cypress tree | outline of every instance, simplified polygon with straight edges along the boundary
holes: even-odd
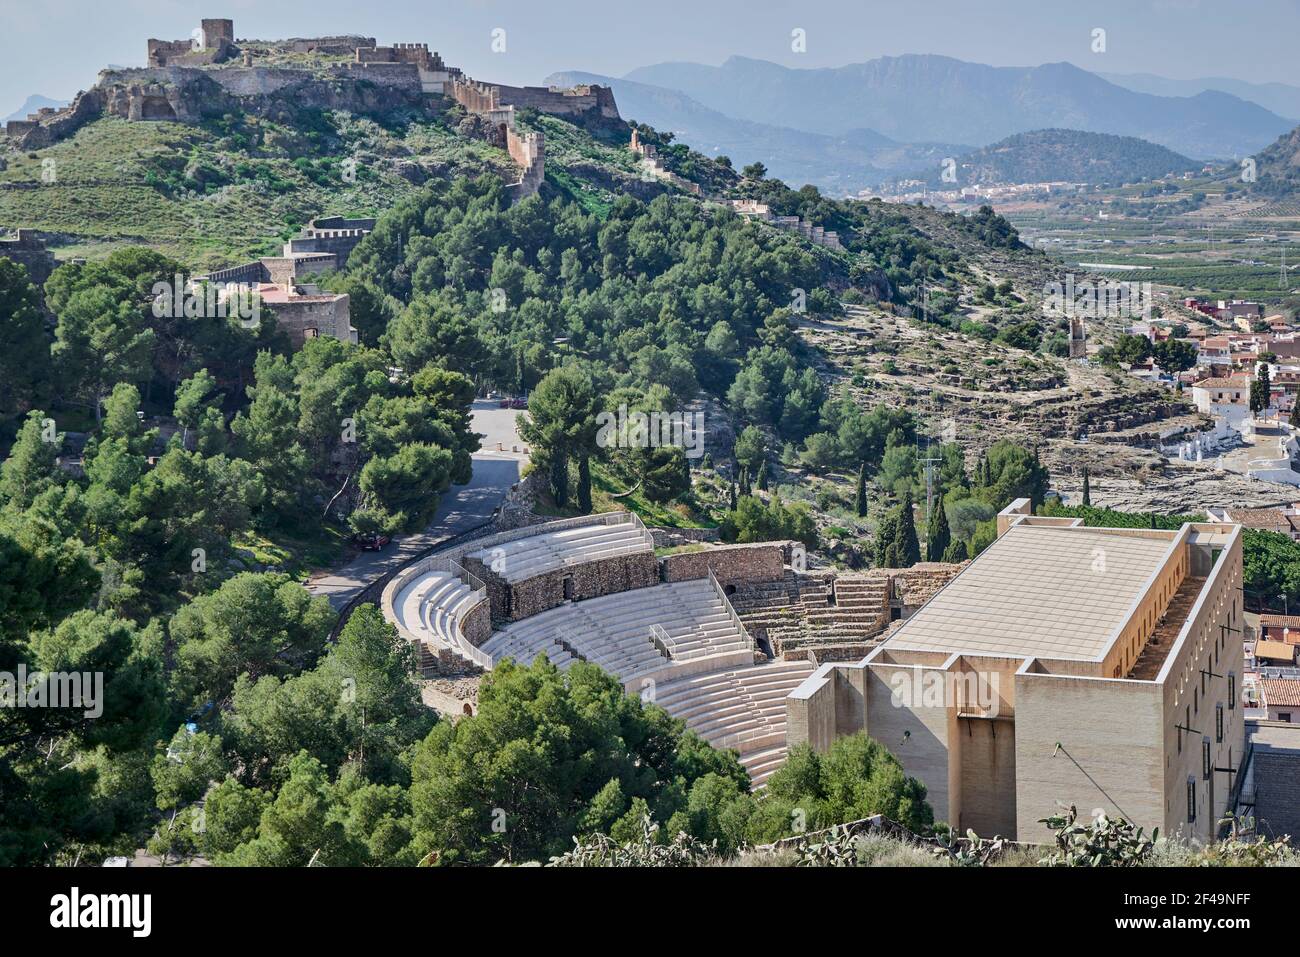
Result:
[[[859,518],[867,516],[868,506],[866,489],[865,468],[865,461],[860,466],[857,479],[856,500],[856,512]]]
[[[1089,469],[1085,466],[1083,474],[1082,505],[1087,506],[1091,506],[1090,484],[1090,476]]]
[[[731,511],[735,511],[737,507],[737,490],[736,485],[733,481],[729,487],[729,505]]]
[[[1037,513],[1043,504],[1047,487],[1047,475],[1040,463],[1038,445],[1034,444],[1032,451],[1032,459],[1031,506],[1031,512]]]
[[[941,493],[937,498],[928,518],[927,531],[926,557],[928,561],[937,561],[941,559],[951,540],[951,535],[944,507],[944,498]]]
[[[968,554],[965,540],[957,539],[949,543],[943,554],[942,561],[954,564],[964,561],[968,558]]]
[[[759,490],[768,491],[768,465],[765,459],[761,464],[758,472],[757,481],[757,486]]]
[[[874,550],[874,564],[878,567],[886,568],[894,567],[896,553],[895,542],[898,520],[897,515],[891,512],[880,523],[877,529]]]
[[[920,548],[914,521],[911,492],[907,492],[900,508],[894,547],[899,568],[910,567],[920,561]]]
[[[568,459],[558,450],[551,454],[550,471],[550,484],[556,507],[564,508],[568,501],[569,480]]]
[[[583,455],[579,458],[578,469],[578,485],[577,494],[579,511],[585,515],[592,511],[592,491],[589,456]]]
[[[750,496],[751,492],[749,472],[747,467],[742,467],[740,475],[740,494],[743,496]]]

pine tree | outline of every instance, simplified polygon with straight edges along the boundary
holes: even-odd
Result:
[[[941,559],[951,540],[951,535],[944,507],[944,498],[941,493],[935,501],[934,505],[928,518],[927,531],[926,557],[928,561],[937,561]]]
[[[868,510],[865,471],[865,461],[860,466],[857,479],[856,500],[856,512],[859,518],[866,517]]]
[[[759,490],[768,491],[768,465],[765,459],[761,464],[758,472],[757,481],[757,486]]]
[[[1090,484],[1090,476],[1089,469],[1085,466],[1083,474],[1082,505],[1087,506],[1091,506]]]
[[[907,492],[900,509],[894,544],[896,555],[897,567],[903,568],[910,567],[920,561],[920,548],[915,525],[911,493]]]

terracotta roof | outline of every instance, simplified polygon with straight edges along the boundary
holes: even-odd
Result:
[[[1230,520],[1251,528],[1278,531],[1290,534],[1292,526],[1287,516],[1275,509],[1265,509],[1234,508],[1226,510]]]
[[[1290,679],[1261,679],[1258,683],[1262,690],[1266,705],[1272,707],[1300,707],[1300,680]]]
[[[1226,377],[1210,378],[1194,383],[1194,388],[1249,388],[1249,379],[1243,376],[1241,377]]]
[[[1261,614],[1259,618],[1261,626],[1266,627],[1300,629],[1300,615],[1295,616],[1285,615]]]

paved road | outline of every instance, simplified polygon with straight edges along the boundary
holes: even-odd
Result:
[[[312,594],[327,596],[334,608],[340,609],[369,584],[432,545],[486,522],[518,479],[526,457],[508,452],[485,451],[473,455],[473,476],[467,485],[454,487],[444,494],[433,520],[424,532],[397,537],[381,552],[360,552],[338,567],[312,575],[307,587]],[[496,404],[479,401],[474,404],[472,419],[475,430],[488,437],[483,439],[483,448],[494,450],[500,441],[507,450],[520,443],[513,427],[517,412],[497,409]]]

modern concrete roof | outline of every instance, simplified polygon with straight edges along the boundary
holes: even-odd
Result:
[[[887,649],[1091,660],[1103,655],[1170,552],[1176,533],[1154,536],[1123,535],[1116,530],[1075,527],[1036,526],[1020,523],[1010,528],[894,632],[884,645]]]
[[[1255,643],[1254,653],[1256,658],[1266,658],[1274,660],[1294,660],[1296,655],[1296,646],[1290,643],[1273,640],[1260,639]]]

